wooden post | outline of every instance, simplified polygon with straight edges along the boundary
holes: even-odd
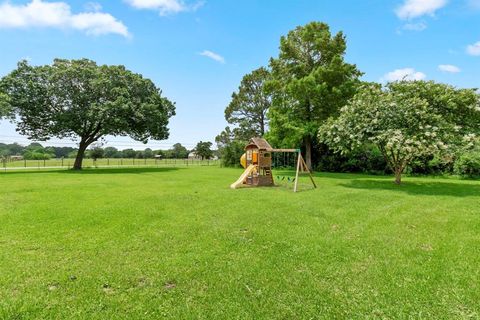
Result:
[[[298,152],[297,166],[296,171],[295,181],[294,188],[294,192],[297,192],[298,181],[300,166],[302,159],[301,152]]]
[[[314,187],[315,188],[317,188],[316,183],[315,183],[312,175],[311,172],[308,167],[303,158],[302,156],[301,158],[302,162],[306,172],[307,172]]]

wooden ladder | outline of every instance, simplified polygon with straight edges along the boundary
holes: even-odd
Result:
[[[265,175],[266,177],[270,177],[271,183],[273,184],[274,182],[272,173],[271,168],[264,168]]]

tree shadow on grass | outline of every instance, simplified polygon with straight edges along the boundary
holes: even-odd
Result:
[[[184,168],[172,167],[164,167],[160,168],[156,167],[130,167],[128,168],[86,168],[82,170],[60,169],[54,170],[56,169],[34,170],[9,170],[5,172],[0,173],[0,176],[4,175],[29,174],[43,174],[48,173],[52,174],[56,173],[61,174],[84,175],[91,175],[114,174],[133,174],[156,173],[170,172],[173,171],[181,170]]]
[[[312,176],[316,179],[323,179],[321,178],[340,180],[360,180],[368,178],[377,177],[380,179],[393,179],[387,175],[379,175],[359,173],[345,173],[323,172],[318,172],[313,171]],[[276,169],[273,169],[273,175],[283,177],[295,177],[296,173],[296,169],[285,169],[280,168]],[[300,175],[309,177],[305,171]]]
[[[359,180],[353,180],[348,183],[342,183],[338,185],[348,188],[371,190],[390,190],[396,192],[403,192],[412,195],[439,196],[467,197],[472,196],[476,196],[480,197],[480,184],[468,183],[463,183],[452,181],[433,181],[423,182],[407,181],[400,185],[395,185],[392,180],[374,179],[361,179]]]

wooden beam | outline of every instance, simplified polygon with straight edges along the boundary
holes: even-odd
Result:
[[[278,152],[295,153],[300,151],[297,149],[270,149],[272,150],[268,150],[266,151],[274,152]]]
[[[308,174],[312,183],[315,189],[316,187],[317,189],[316,183],[315,183],[312,175],[310,169],[309,171],[308,167],[305,162],[303,158],[303,156],[302,158],[300,153],[301,160],[305,169],[307,170],[305,171],[309,173]]]

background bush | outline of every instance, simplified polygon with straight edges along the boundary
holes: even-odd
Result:
[[[476,178],[480,177],[480,150],[471,150],[473,151],[468,151],[464,153],[459,156],[455,163],[454,169],[455,173],[463,177]]]
[[[237,141],[235,140],[223,145],[218,151],[221,161],[222,166],[229,167],[240,167],[240,158],[245,151],[244,150],[246,143],[242,141]]]
[[[347,155],[341,155],[328,148],[326,145],[322,144],[318,146],[321,156],[319,157],[320,161],[316,164],[316,169],[320,171],[335,172],[343,172],[352,173],[356,172],[360,173],[381,174],[388,173],[390,172],[384,159],[377,147],[370,145],[365,146],[362,150],[351,153]]]

